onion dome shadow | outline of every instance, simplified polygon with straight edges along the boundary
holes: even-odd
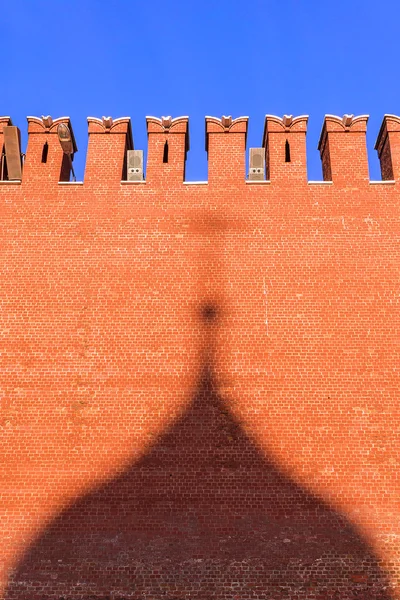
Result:
[[[147,454],[115,479],[93,490],[59,515],[30,547],[16,569],[5,596],[7,600],[46,598],[82,598],[249,599],[338,599],[389,600],[388,581],[371,549],[345,517],[283,474],[272,461],[261,452],[243,429],[219,393],[211,358],[205,357],[197,388],[187,409],[175,423],[159,437]],[[216,315],[206,311],[203,317],[211,322]]]

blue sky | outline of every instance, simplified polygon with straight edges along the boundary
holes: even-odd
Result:
[[[373,147],[384,113],[400,114],[399,38],[400,3],[393,0],[342,0],[334,2],[327,0],[251,0],[204,0],[200,1],[118,0],[109,3],[99,0],[29,0],[3,3],[1,9],[2,54],[0,114],[9,115],[20,128],[26,144],[26,115],[70,116],[79,148],[74,164],[79,179],[83,178],[87,139],[87,116],[131,116],[135,147],[147,149],[145,115],[189,115],[191,144],[187,166],[187,180],[207,179],[207,165],[204,147],[204,115],[250,116],[248,147],[260,146],[265,114],[310,114],[308,136],[308,179],[321,179],[321,168],[317,145],[324,114],[370,114],[368,141],[371,179],[380,179],[379,164]]]

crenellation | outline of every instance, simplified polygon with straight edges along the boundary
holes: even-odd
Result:
[[[127,179],[127,151],[134,148],[132,132],[131,121],[129,117],[123,117],[115,119],[111,117],[102,117],[102,119],[94,117],[88,117],[88,133],[89,137],[85,171],[84,181],[93,185],[106,182],[113,184]]]
[[[382,180],[396,180],[400,178],[400,116],[385,114],[376,142],[375,149],[377,150],[381,168]]]
[[[5,149],[4,138],[4,129],[9,126],[12,126],[12,121],[9,116],[0,117],[0,182],[4,181],[8,181],[8,176],[7,161]]]
[[[369,182],[369,173],[366,140],[366,132],[368,119],[367,115],[354,116],[345,114],[342,118],[334,115],[326,115],[318,146],[322,162],[324,180],[332,180],[335,185],[362,185]]]
[[[369,169],[366,143],[367,115],[354,116],[347,114],[342,117],[326,114],[318,145],[324,182],[332,181],[335,187],[364,186],[369,182]],[[282,117],[266,114],[261,144],[265,152],[265,174],[256,176],[263,181],[270,181],[272,185],[289,186],[293,184],[307,185],[306,139],[308,115],[296,116],[286,115]],[[149,186],[158,186],[163,181],[178,187],[185,182],[185,169],[187,154],[190,148],[189,133],[189,118],[185,116],[174,118],[170,116],[159,117],[147,116],[146,120],[148,137],[147,164],[142,164]],[[89,137],[84,182],[88,185],[106,181],[115,183],[127,180],[127,152],[134,148],[130,117],[113,118],[87,117]],[[63,151],[58,138],[58,127],[62,122],[70,129],[73,147],[72,158],[78,149],[69,116],[54,119],[50,116],[39,117],[29,116],[28,120],[28,144],[21,177],[23,183],[42,180],[48,184],[71,180],[72,161]],[[249,178],[245,170],[248,117],[233,118],[229,115],[219,118],[207,116],[205,120],[205,139],[210,184],[224,180],[233,186],[241,185]],[[385,114],[375,145],[381,165],[382,181],[398,180],[400,176],[400,117]],[[0,117],[0,141],[2,165],[0,180],[8,180],[4,142],[4,128],[13,126],[11,117]],[[253,150],[260,154],[262,148]]]
[[[230,116],[224,116],[221,118],[207,116],[205,119],[206,131],[206,149],[208,157],[208,180],[210,185],[214,185],[224,180],[229,184],[236,185],[244,183],[246,174],[245,171],[245,156],[247,137],[248,121],[248,117],[245,116],[234,119]]]
[[[262,141],[262,145],[266,151],[266,178],[277,183],[297,181],[307,183],[306,139],[308,116],[304,115],[293,118],[291,115],[285,115],[281,118],[273,115],[266,115]]]
[[[121,117],[114,120],[111,116],[107,117],[103,116],[102,118],[90,117],[87,118],[88,126],[88,131],[89,135],[95,133],[126,133],[130,139],[131,144],[133,145],[132,131],[131,126],[131,121],[130,117]]]
[[[25,185],[38,181],[42,181],[48,184],[69,180],[72,167],[73,154],[69,157],[62,150],[58,137],[58,125],[65,124],[68,128],[71,134],[73,149],[73,153],[77,152],[77,147],[71,123],[69,117],[61,117],[53,120],[52,116],[43,116],[41,117],[27,116],[28,128],[28,141],[23,170],[22,180]]]
[[[163,182],[171,185],[175,184],[179,185],[185,180],[185,166],[187,154],[189,150],[189,118],[184,116],[173,118],[169,116],[160,118],[149,116],[146,119],[148,139],[148,152],[147,157],[146,180],[153,185],[157,185]]]
[[[4,127],[11,125],[13,125],[12,120],[10,116],[0,116],[0,136],[1,134],[2,136]]]
[[[44,134],[57,133],[57,128],[59,124],[64,123],[68,125],[71,130],[73,137],[75,147],[77,152],[77,149],[70,120],[68,116],[61,117],[54,119],[49,115],[47,116],[38,117],[32,116],[27,116],[28,128],[28,135],[31,133],[40,133]]]

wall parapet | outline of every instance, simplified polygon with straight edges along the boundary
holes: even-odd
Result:
[[[0,135],[2,135],[4,127],[13,125],[12,121],[10,116],[0,116]]]
[[[366,133],[369,116],[365,115],[355,116],[347,113],[342,117],[326,114],[318,145],[322,163],[323,180],[332,180],[336,183],[342,183],[346,180],[361,184],[369,181],[369,173],[366,140]],[[341,139],[343,134],[352,136],[345,140]],[[356,153],[358,161],[353,161]]]
[[[377,150],[381,168],[382,180],[394,180],[400,178],[400,117],[390,114],[385,114],[376,142],[375,149]]]
[[[266,177],[272,181],[288,181],[299,180],[305,182],[307,179],[306,140],[307,126],[309,117],[305,115],[294,117],[291,115],[284,115],[282,118],[274,115],[266,115],[265,119],[262,145],[265,149],[266,163]]]
[[[43,180],[48,183],[62,181],[68,181],[72,170],[72,163],[74,154],[78,150],[71,121],[68,116],[61,117],[54,119],[49,115],[40,117],[30,116],[27,117],[28,127],[28,142],[24,167],[23,172],[23,181],[33,182]],[[72,154],[68,156],[64,153],[59,141],[58,132],[58,127],[62,124],[68,128],[70,134],[72,145]]]
[[[369,173],[366,140],[368,115],[355,116],[350,114],[339,116],[326,114],[318,143],[324,182],[332,181],[335,186],[358,185],[365,186],[369,181]],[[28,116],[28,144],[22,172],[22,182],[42,181],[46,183],[69,182],[73,157],[78,149],[70,118],[66,116],[55,118],[48,116]],[[289,186],[296,182],[302,185],[307,183],[306,137],[309,115],[292,116],[288,115],[279,116],[266,114],[262,136],[262,148],[253,149],[265,163],[265,172],[258,177],[273,184]],[[147,169],[143,163],[142,170],[149,185],[179,185],[185,182],[185,169],[187,154],[190,149],[189,117],[146,116],[148,138]],[[106,181],[120,182],[127,180],[127,151],[134,149],[131,120],[127,117],[114,118],[107,116],[100,118],[91,116],[87,118],[89,139],[86,161],[85,182]],[[249,117],[218,116],[205,116],[205,142],[208,158],[209,184],[224,181],[228,184],[241,185],[246,181],[245,158]],[[386,114],[383,120],[375,145],[381,167],[382,181],[397,181],[400,177],[400,116]],[[57,136],[59,124],[65,124],[70,132],[73,151],[69,158],[64,153]],[[5,162],[4,138],[4,128],[13,126],[11,116],[2,116],[0,120],[0,149]],[[2,181],[9,179],[3,167]]]
[[[143,149],[134,149],[130,118],[90,117],[85,181],[70,182],[62,170],[70,156],[71,141],[60,133],[73,128],[68,117],[30,117],[27,157],[20,180],[0,182],[2,296],[1,324],[0,427],[2,440],[2,597],[6,600],[61,600],[150,598],[212,600],[271,598],[334,598],[394,600],[389,578],[400,573],[398,501],[400,489],[398,462],[399,306],[399,182],[388,177],[399,172],[400,118],[386,115],[377,143],[385,180],[369,182],[365,149],[366,118],[326,117],[323,155],[333,176],[324,181],[307,181],[306,141],[308,117],[266,115],[262,147],[251,149],[264,179],[246,179],[247,117],[206,118],[209,181],[185,182],[185,159],[189,144],[189,117],[147,117],[148,147],[146,180],[123,180],[135,159],[143,164]],[[0,137],[12,134],[15,149],[18,137],[9,117],[2,117]]]
[[[186,116],[182,116],[174,118],[170,116],[163,116],[159,118],[152,116],[147,116],[146,120],[148,143],[147,178],[149,182],[157,183],[162,185],[175,182],[178,183],[183,181],[185,177],[185,166],[187,155],[189,148],[189,128],[188,123],[190,119]]]
[[[85,180],[92,182],[101,181],[116,182],[122,179],[126,179],[127,169],[127,151],[134,148],[130,117],[122,117],[115,119],[103,116],[101,119],[96,117],[88,117],[88,131],[89,137],[88,148],[85,172]]]
[[[223,116],[220,118],[209,116],[205,116],[206,138],[206,149],[208,157],[208,179],[212,186],[224,180],[235,185],[243,183],[245,179],[245,153],[247,141],[248,117],[244,116],[233,119],[232,116]]]

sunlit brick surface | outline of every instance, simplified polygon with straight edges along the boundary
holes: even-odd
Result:
[[[305,120],[285,128],[272,120],[266,128],[269,183],[245,182],[245,142],[247,122],[239,119],[227,128],[207,120],[208,184],[183,184],[188,121],[180,118],[169,129],[150,121],[146,182],[137,184],[121,183],[131,133],[128,119],[107,128],[92,119],[84,184],[58,183],[65,164],[55,129],[31,120],[22,183],[0,182],[1,229],[0,397],[2,589],[6,600],[138,598],[143,599],[332,599],[395,600],[400,573],[399,474],[399,182],[369,183],[364,119],[346,128],[326,119],[321,159],[333,182],[307,183],[305,159]],[[381,157],[385,179],[399,175],[400,138],[394,121],[388,123]],[[291,143],[291,163],[285,163],[284,141]],[[47,163],[41,163],[44,141],[49,144]],[[165,140],[169,143],[168,163],[162,163]]]

